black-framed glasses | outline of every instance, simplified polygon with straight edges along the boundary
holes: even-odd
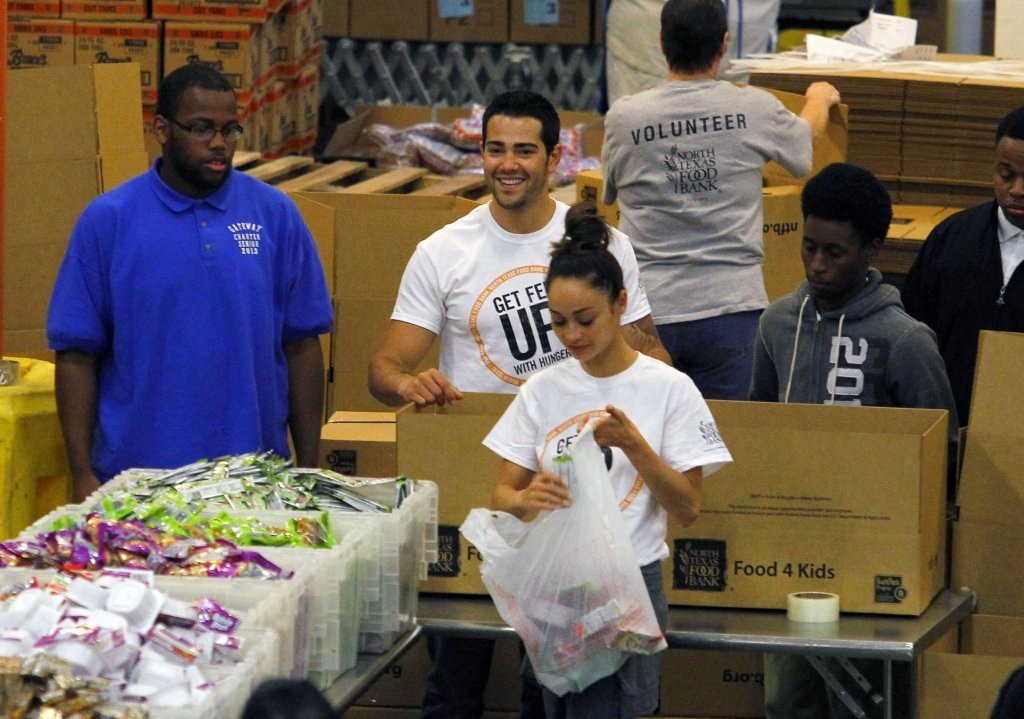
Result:
[[[184,124],[172,118],[165,118],[175,125],[188,132],[191,137],[201,142],[209,142],[219,132],[227,142],[235,142],[244,134],[244,127],[238,123],[229,123],[219,129],[209,124]]]

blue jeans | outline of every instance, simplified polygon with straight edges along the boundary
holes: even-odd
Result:
[[[616,673],[598,681],[578,693],[569,693],[560,697],[542,686],[545,712],[547,719],[631,719],[635,717],[651,715],[658,710],[660,685],[661,653],[650,655],[632,654]],[[667,624],[668,606],[662,579],[661,562],[653,562],[640,568],[660,627],[663,632]],[[533,677],[533,671],[528,659],[524,659],[522,669],[524,677]]]
[[[752,377],[753,361],[760,310],[753,310],[693,321],[657,325],[658,333],[676,368],[685,373],[692,379],[705,399],[747,400]]]

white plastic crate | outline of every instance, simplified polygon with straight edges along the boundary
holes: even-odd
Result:
[[[237,719],[250,693],[263,680],[280,674],[280,658],[282,651],[279,634],[275,629],[246,626],[257,615],[253,614],[248,617],[243,616],[243,624],[234,634],[243,640],[241,651],[242,662],[202,667],[203,675],[216,684],[210,694],[199,704],[176,707],[147,707],[150,719]],[[25,582],[34,577],[42,584],[52,580],[57,573],[53,569],[0,568],[0,589],[15,583]],[[194,587],[207,582],[214,583],[220,582],[226,587],[238,589],[240,580],[226,579],[208,579],[157,577],[158,588],[164,592],[169,580],[177,582],[192,582]],[[228,609],[238,609],[228,600],[219,600]],[[258,584],[261,580],[243,580]],[[274,580],[274,584],[286,582]]]
[[[277,663],[276,656],[279,650],[279,637],[275,631],[266,629],[240,629],[236,634],[244,640],[242,648],[242,661],[234,664],[215,665],[204,669],[204,673],[216,683],[211,693],[198,705],[175,707],[147,707],[149,719],[237,719],[241,714],[248,697],[259,683],[276,675],[274,668]]]
[[[277,633],[279,650],[273,668],[273,675],[301,678],[306,675],[308,658],[305,634],[308,623],[307,614],[310,582],[297,576],[290,580],[263,580],[247,578],[224,578],[157,576],[154,587],[171,598],[188,602],[203,598],[213,599],[241,620],[241,628],[269,629]]]

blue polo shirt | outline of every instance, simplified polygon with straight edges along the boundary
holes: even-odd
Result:
[[[314,242],[295,205],[279,190],[235,170],[213,196],[198,200],[177,193],[160,180],[158,159],[150,170],[93,200],[79,217],[57,278],[46,321],[49,346],[55,350],[79,350],[99,356],[98,417],[91,459],[102,482],[130,467],[172,468],[203,458],[260,450],[273,450],[287,457],[288,374],[282,345],[330,331],[332,320],[331,302]]]

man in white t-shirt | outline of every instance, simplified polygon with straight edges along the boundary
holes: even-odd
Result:
[[[567,206],[548,195],[548,178],[561,157],[558,114],[545,98],[529,91],[512,91],[498,96],[484,114],[483,158],[485,177],[494,199],[438,231],[418,245],[404,272],[391,321],[369,367],[369,391],[380,401],[395,406],[413,401],[420,405],[458,401],[462,391],[514,393],[530,374],[569,356],[552,331],[543,284],[552,242],[562,238]],[[615,230],[611,250],[623,267],[630,303],[623,317],[623,330],[632,347],[667,362],[668,357],[657,336],[632,248],[627,238]],[[416,371],[438,336],[441,340],[439,367]]]
[[[371,394],[384,403],[396,406],[411,402],[421,405],[456,403],[467,392],[515,393],[531,374],[570,356],[552,331],[544,284],[552,242],[562,238],[567,205],[553,199],[548,192],[549,177],[561,158],[559,116],[548,100],[534,92],[519,90],[502,93],[491,102],[484,114],[482,151],[485,179],[493,200],[438,231],[419,244],[405,270],[389,326],[370,362],[368,384]],[[428,681],[422,716],[449,719],[480,716],[494,642],[490,640],[431,638],[430,649],[434,665]],[[629,238],[616,231],[610,248],[623,269],[630,301],[621,326],[631,347],[668,363],[668,354],[659,341]],[[439,336],[441,341],[439,367],[417,369]]]

